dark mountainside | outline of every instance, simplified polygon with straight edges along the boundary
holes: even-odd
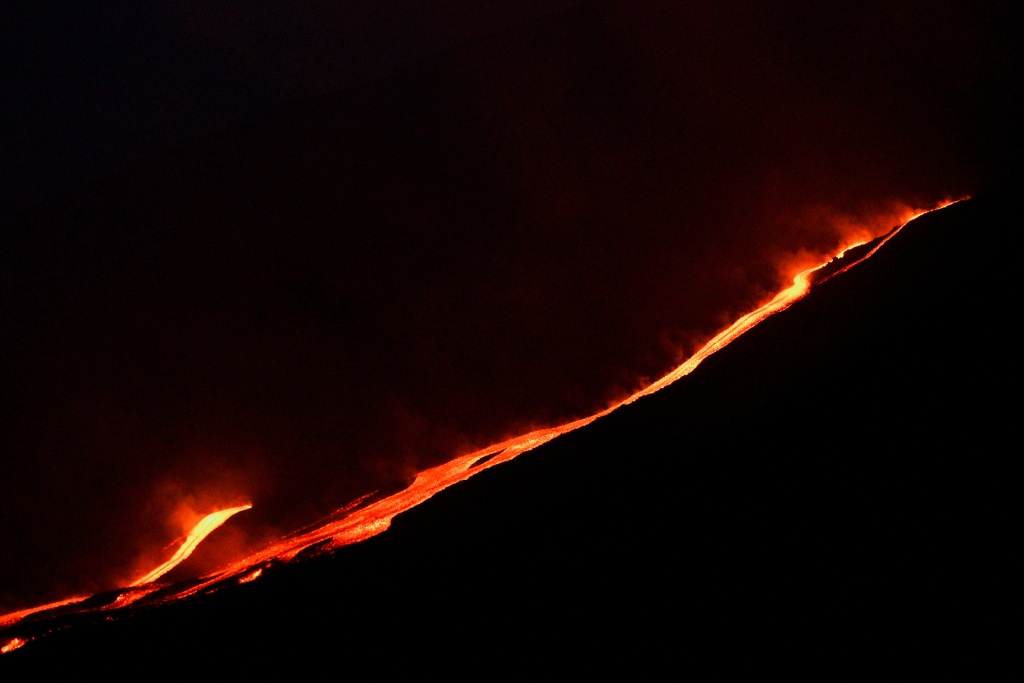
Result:
[[[1003,653],[1010,637],[1003,625],[1016,504],[1009,456],[1011,337],[999,328],[1013,291],[1001,282],[999,246],[1017,211],[1017,187],[994,189],[915,221],[866,262],[818,286],[802,301],[763,322],[673,385],[503,465],[484,471],[395,519],[391,529],[366,542],[269,571],[257,581],[107,622],[84,623],[61,630],[62,619],[23,624],[0,637],[58,629],[1,660],[60,667],[69,662],[109,663],[125,656],[163,662],[198,655],[247,668],[270,665],[369,667],[382,671],[473,670],[470,661],[529,668],[554,662],[581,670],[620,664],[637,671],[680,670],[705,661],[727,668],[743,664],[839,669],[889,661],[919,667],[975,666]]]
[[[0,484],[0,612],[122,586],[183,531],[173,525],[182,507],[202,513],[250,501],[254,506],[189,560],[196,571],[320,518],[373,489],[400,485],[424,467],[525,432],[595,412],[672,368],[701,342],[783,285],[778,265],[798,252],[832,253],[842,235],[835,222],[869,219],[897,200],[928,208],[948,195],[966,195],[1019,159],[1019,105],[1013,105],[1016,35],[1002,11],[959,2],[935,11],[931,5],[748,3],[701,8],[666,2],[587,1],[414,61],[355,86],[291,99],[193,137],[162,142],[150,155],[23,213],[0,216],[0,382]],[[74,100],[47,71],[22,57],[18,79]],[[55,114],[65,133],[90,117],[70,105]],[[100,92],[83,102],[106,112],[122,110]],[[105,49],[111,63],[137,64],[112,41]],[[147,83],[173,99],[175,82]],[[200,78],[185,62],[182,79]]]

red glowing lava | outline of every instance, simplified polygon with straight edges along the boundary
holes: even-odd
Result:
[[[130,584],[133,587],[149,583],[164,575],[185,560],[206,537],[230,518],[237,513],[252,508],[249,504],[211,513],[205,516],[189,533],[181,545],[171,558]]]
[[[208,535],[234,515],[252,506],[243,505],[211,513],[196,524],[173,556],[142,576],[101,607],[74,607],[87,599],[78,597],[0,616],[0,627],[9,627],[35,614],[58,609],[84,612],[94,610],[113,612],[134,603],[160,604],[181,599],[200,592],[207,592],[227,583],[247,583],[258,579],[270,562],[290,561],[303,551],[316,546],[318,552],[327,552],[368,539],[388,529],[394,517],[424,502],[439,492],[484,470],[507,462],[562,435],[585,426],[621,407],[660,390],[694,371],[700,363],[770,316],[787,309],[811,291],[814,273],[852,249],[869,241],[865,240],[847,246],[830,258],[798,273],[790,286],[753,311],[741,317],[704,344],[696,353],[663,377],[623,400],[591,416],[558,426],[536,430],[481,449],[419,473],[408,487],[390,496],[368,503],[367,495],[342,508],[321,522],[281,538],[207,576],[185,583],[185,587],[175,590],[173,585],[159,585],[159,579],[187,558]],[[914,218],[962,200],[944,202],[929,211],[908,211],[903,222],[883,237],[864,254],[818,281],[823,282],[845,271],[872,255]],[[26,640],[16,636],[0,647],[0,653],[10,652],[24,645]]]

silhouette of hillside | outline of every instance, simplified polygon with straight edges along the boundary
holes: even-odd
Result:
[[[40,620],[0,634],[53,632],[4,657],[3,663],[109,662],[125,655],[154,662],[197,656],[247,668],[268,665],[388,672],[473,671],[473,662],[515,670],[554,665],[582,672],[623,666],[640,675],[718,662],[725,670],[743,664],[835,671],[889,661],[925,668],[971,666],[975,659],[1001,656],[1010,634],[998,622],[1005,612],[1014,522],[1010,402],[1013,337],[1002,324],[1012,290],[1001,285],[998,265],[1014,215],[1016,194],[1003,187],[915,220],[866,262],[814,288],[807,297],[755,327],[671,386],[502,465],[489,468],[396,518],[389,530],[365,542],[268,570],[259,580],[109,620]]]

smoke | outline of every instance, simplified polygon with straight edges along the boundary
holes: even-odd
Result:
[[[147,548],[165,548],[194,516],[249,501],[254,507],[219,529],[187,562],[201,572],[234,553],[313,521],[371,491],[399,488],[423,468],[527,431],[592,414],[666,373],[708,338],[788,284],[795,268],[903,222],[905,206],[929,208],[944,197],[968,194],[1005,170],[998,134],[1011,130],[1003,100],[1010,41],[993,17],[969,6],[838,7],[784,3],[697,4],[588,2],[330,95],[304,99],[147,159],[71,198],[12,222],[4,247],[3,416],[5,465],[0,567],[0,607],[113,586],[110,567],[132,568]]]

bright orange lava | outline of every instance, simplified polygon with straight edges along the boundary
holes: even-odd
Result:
[[[0,654],[4,654],[13,651],[29,642],[20,638],[14,638],[6,644],[0,647]]]
[[[71,605],[86,600],[88,596],[79,596],[49,603],[35,607],[21,610],[4,615],[0,615],[0,628],[11,625],[35,613],[51,610]]]
[[[832,260],[827,258],[825,262],[807,269],[795,276],[792,285],[755,310],[743,316],[710,340],[692,356],[668,374],[620,402],[591,416],[556,427],[540,429],[456,458],[444,464],[420,472],[410,486],[393,495],[357,508],[369,495],[351,503],[326,519],[333,519],[284,537],[176,592],[162,591],[157,604],[177,600],[202,591],[212,590],[224,582],[245,583],[256,580],[271,561],[288,561],[307,548],[318,546],[320,552],[326,552],[370,538],[386,530],[394,517],[424,502],[439,492],[488,468],[510,461],[520,454],[538,447],[561,435],[587,425],[621,407],[653,393],[689,374],[704,360],[768,317],[789,307],[810,292],[813,273]],[[252,506],[246,505],[212,513],[199,522],[173,557],[134,582],[113,602],[100,609],[113,610],[129,605],[164,587],[153,583],[184,560],[206,536],[235,514]],[[914,218],[962,200],[944,202],[930,210],[913,214],[879,241],[868,253],[820,281],[824,281],[847,270],[872,255]],[[85,598],[72,599],[0,616],[0,627],[9,626],[37,612],[73,605]],[[24,644],[23,640],[15,638],[4,645],[0,652],[8,652]],[[832,258],[838,258],[858,245],[851,245]]]
[[[171,570],[183,561],[192,553],[201,541],[235,514],[251,508],[251,505],[244,505],[208,514],[192,529],[181,546],[170,559],[152,570],[129,585],[138,586],[154,581]]]

